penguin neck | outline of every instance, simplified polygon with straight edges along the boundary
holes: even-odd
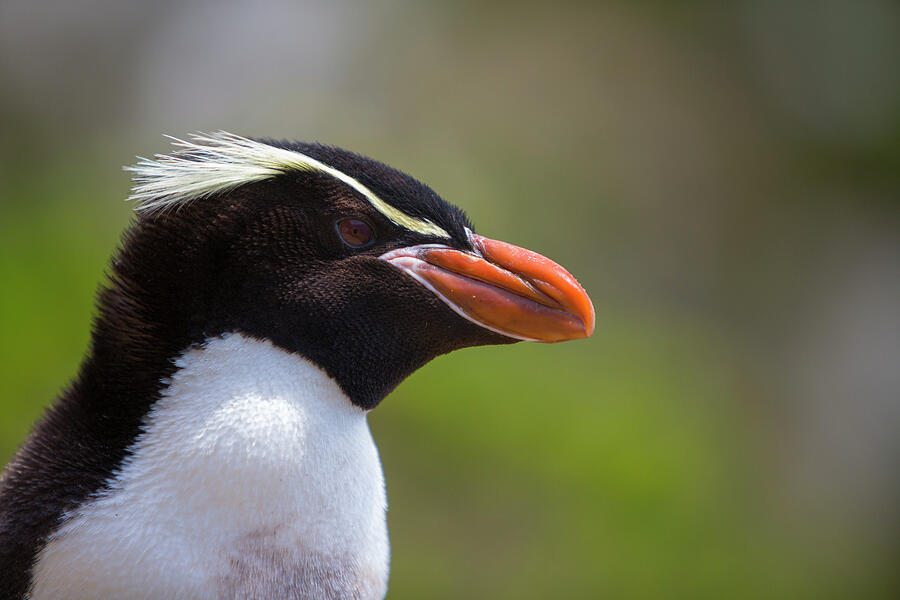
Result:
[[[298,355],[239,333],[215,337],[187,351],[174,361],[175,370],[141,424],[141,431],[102,494],[69,514],[39,557],[35,572],[38,591],[64,591],[68,573],[93,573],[82,595],[96,597],[127,596],[136,589],[151,589],[166,597],[165,581],[183,590],[197,588],[198,596],[214,582],[232,589],[283,579],[284,574],[309,571],[347,573],[350,565],[380,590],[386,582],[388,548],[385,521],[386,500],[380,460],[367,425],[366,413],[350,401],[338,385],[313,363]],[[241,573],[261,573],[250,583],[241,580]],[[106,582],[124,582],[128,586],[105,589]],[[174,572],[190,574],[175,583],[170,576]]]

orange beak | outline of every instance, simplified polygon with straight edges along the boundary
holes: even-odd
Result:
[[[503,242],[470,233],[470,240],[479,255],[460,251],[445,246],[428,244],[403,248],[386,253],[380,257],[410,275],[434,293],[457,313],[483,327],[511,338],[528,341],[555,342],[590,337],[594,328],[594,310],[589,297],[571,274],[555,262],[535,252]]]

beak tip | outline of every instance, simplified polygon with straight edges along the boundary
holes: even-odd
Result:
[[[582,320],[582,330],[579,335],[573,337],[572,339],[586,339],[592,336],[594,331],[594,324],[592,320],[586,323]]]
[[[590,298],[580,285],[578,287],[583,299],[580,312],[574,316],[577,316],[581,322],[583,331],[583,335],[579,337],[586,338],[591,337],[595,329],[595,313],[593,305]]]
[[[585,337],[589,337],[593,335],[595,327],[595,315],[594,310],[591,304],[590,311],[590,316],[585,327],[585,331],[586,333]]]

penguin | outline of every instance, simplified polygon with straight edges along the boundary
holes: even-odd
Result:
[[[523,341],[556,342],[589,337],[594,329],[594,310],[585,291],[563,267],[535,252],[477,234],[466,215],[419,181],[380,162],[332,146],[243,137],[222,131],[172,139],[173,150],[132,165],[134,214],[99,293],[89,347],[76,376],[39,421],[0,478],[0,600],[140,598],[375,599],[386,596],[389,570],[385,485],[380,460],[365,418],[401,381],[436,356],[466,347]]]

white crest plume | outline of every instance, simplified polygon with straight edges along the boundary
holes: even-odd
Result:
[[[431,221],[411,216],[383,201],[359,181],[334,168],[300,152],[277,147],[223,131],[208,134],[200,132],[190,135],[190,142],[169,136],[177,150],[168,155],[158,154],[152,159],[140,158],[138,164],[124,168],[133,173],[134,186],[128,200],[137,202],[136,212],[149,212],[177,207],[190,201],[229,191],[245,184],[265,180],[290,171],[313,171],[327,174],[343,182],[359,193],[377,210],[395,224],[419,233],[449,238],[449,233]]]

